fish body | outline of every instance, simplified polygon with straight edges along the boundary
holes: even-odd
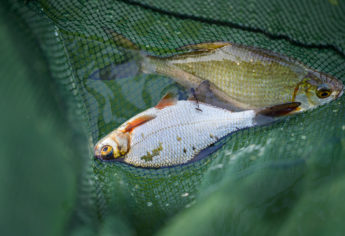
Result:
[[[251,127],[257,124],[255,119],[257,112],[253,110],[249,110],[238,112],[233,112],[207,104],[194,101],[180,101],[172,102],[168,99],[164,98],[157,106],[149,109],[135,116],[120,126],[98,142],[95,146],[95,156],[101,159],[112,160],[119,160],[135,166],[156,168],[177,165],[189,162],[202,150],[213,144],[223,137],[236,131],[247,127]]]
[[[143,124],[128,132],[129,151],[123,157],[123,161],[135,166],[148,167],[156,167],[171,166],[185,163],[193,159],[199,152],[226,135],[240,129],[253,126],[254,122],[255,112],[251,110],[240,112],[231,112],[227,110],[200,103],[198,111],[195,101],[178,101],[175,105],[160,109],[153,107],[137,115],[122,125],[105,139],[100,141],[104,145],[107,139],[116,138],[132,122],[143,116],[154,117],[153,119]]]
[[[343,85],[341,81],[329,75],[312,70],[303,64],[291,58],[266,50],[240,45],[230,43],[214,42],[187,46],[182,49],[189,49],[189,52],[167,57],[159,57],[142,54],[141,67],[142,71],[148,73],[156,73],[171,77],[177,82],[186,87],[191,88],[195,87],[205,80],[210,81],[212,91],[219,100],[229,103],[240,109],[254,109],[272,106],[289,102],[300,102],[301,104],[299,111],[304,111],[329,102],[340,96],[343,92]]]

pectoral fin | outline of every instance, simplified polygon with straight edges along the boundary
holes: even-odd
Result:
[[[257,115],[260,115],[272,117],[277,117],[286,115],[294,111],[298,111],[301,104],[300,102],[290,102],[288,103],[287,103],[276,105],[266,108],[263,109],[257,112]]]
[[[176,96],[172,93],[171,94],[170,92],[163,96],[163,97],[155,107],[155,108],[160,109],[162,109],[168,106],[174,105],[176,104],[178,100]]]
[[[134,130],[137,127],[155,118],[157,116],[151,115],[142,115],[144,116],[137,117],[137,118],[133,120],[128,122],[124,129],[123,128],[122,132],[130,132]]]

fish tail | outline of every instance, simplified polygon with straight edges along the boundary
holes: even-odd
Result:
[[[142,73],[150,73],[154,72],[154,65],[150,61],[149,56],[148,58],[147,52],[141,50],[140,47],[129,39],[119,33],[118,33],[111,29],[103,27],[103,29],[111,40],[115,43],[114,44],[130,56],[131,59],[123,63],[114,65],[115,75],[116,76],[112,76],[112,79],[119,79],[133,77],[138,75]]]
[[[103,29],[110,39],[112,39],[116,45],[125,49],[130,50],[136,51],[140,51],[140,49],[138,45],[137,45],[129,39],[124,36],[121,34],[111,29],[104,27],[103,28]]]

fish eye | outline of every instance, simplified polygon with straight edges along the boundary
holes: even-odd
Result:
[[[106,145],[102,147],[101,152],[101,157],[104,159],[112,159],[113,157],[113,149],[110,145]]]
[[[330,96],[331,94],[331,90],[327,88],[323,87],[319,87],[316,92],[316,94],[318,97],[324,99],[322,98],[326,98]]]

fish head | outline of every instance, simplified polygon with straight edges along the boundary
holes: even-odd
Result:
[[[94,148],[94,156],[99,159],[106,160],[111,160],[123,157],[129,150],[128,144],[129,139],[128,134],[116,131],[114,131],[100,140],[101,141],[98,141]]]
[[[293,101],[301,102],[300,110],[304,110],[308,109],[325,104],[334,100],[341,96],[343,92],[344,87],[342,82],[336,78],[332,76],[322,73],[314,71],[309,71],[307,75],[303,79],[295,88],[295,92],[293,96]]]

